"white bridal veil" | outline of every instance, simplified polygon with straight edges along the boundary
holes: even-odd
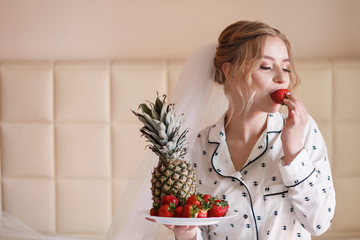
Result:
[[[175,103],[175,109],[177,116],[184,113],[184,128],[189,128],[190,131],[187,137],[188,149],[187,160],[192,161],[189,158],[192,146],[199,131],[203,128],[213,123],[224,113],[228,106],[227,98],[225,96],[222,87],[215,84],[214,80],[215,70],[213,64],[217,44],[213,43],[205,46],[197,50],[187,59],[172,95],[168,103]],[[156,166],[158,159],[156,155],[149,150],[142,160],[135,174],[125,190],[114,215],[113,220],[105,240],[147,240],[156,239],[157,233],[159,228],[159,224],[150,222],[145,219],[144,215],[138,212],[142,210],[150,210],[152,204],[150,187],[151,171]],[[26,226],[19,221],[4,212],[1,212],[0,221],[0,239],[32,240],[50,240],[52,239],[65,240],[70,238],[56,238],[44,236]]]
[[[213,63],[217,44],[213,43],[205,46],[194,52],[187,60],[184,65],[173,94],[168,102],[175,103],[175,111],[177,115],[184,114],[185,121],[183,127],[191,129],[187,137],[188,149],[187,160],[192,161],[189,158],[192,146],[199,131],[206,126],[216,121],[224,112],[228,106],[227,99],[224,94],[222,87],[216,85],[214,80],[215,70]],[[135,239],[142,239],[146,240],[155,239],[159,225],[145,220],[144,216],[138,213],[140,209],[150,209],[152,205],[150,187],[151,171],[156,166],[158,159],[154,153],[149,152],[144,158],[130,184],[129,184],[119,205],[131,206],[131,202],[126,204],[126,196],[138,192],[139,194],[135,203],[130,211],[125,215],[122,209],[118,209],[109,232],[106,240]]]

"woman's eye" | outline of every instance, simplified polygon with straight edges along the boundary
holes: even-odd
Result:
[[[273,68],[265,66],[260,66],[261,69],[267,70],[271,70]]]
[[[288,73],[291,73],[291,70],[287,69],[288,68],[283,68],[282,70]]]

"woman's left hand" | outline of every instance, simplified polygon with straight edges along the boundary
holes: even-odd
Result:
[[[307,111],[303,103],[296,96],[291,93],[287,93],[287,98],[284,99],[284,103],[288,106],[288,117],[282,132],[281,140],[282,142],[284,154],[284,163],[287,165],[291,163],[303,148],[302,138],[305,127],[309,118]]]
[[[168,225],[164,225],[168,228],[173,231],[175,236],[175,240],[193,240],[197,239],[197,226],[184,226]]]

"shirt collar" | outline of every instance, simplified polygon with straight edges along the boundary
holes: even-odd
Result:
[[[212,156],[211,162],[216,172],[222,176],[229,176],[236,177],[241,179],[241,174],[235,170],[234,166],[231,160],[229,152],[227,148],[225,130],[224,126],[226,114],[225,114],[210,128],[208,142],[214,144],[218,144]],[[266,151],[267,143],[267,133],[280,133],[283,127],[284,123],[284,119],[280,113],[269,113],[267,120],[267,127],[261,136],[251,152],[248,160],[245,164],[244,169],[247,165],[251,163],[260,157]]]
[[[225,140],[225,121],[226,113],[224,113],[216,123],[210,128],[208,140],[211,143],[220,143],[220,142]],[[267,120],[266,133],[275,132],[281,132],[282,129],[284,125],[284,120],[283,115],[278,112],[274,113],[269,113],[268,116]]]

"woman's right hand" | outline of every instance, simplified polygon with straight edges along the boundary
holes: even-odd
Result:
[[[197,236],[197,226],[184,226],[168,225],[164,225],[168,228],[174,232],[175,238],[177,240],[196,240]]]

